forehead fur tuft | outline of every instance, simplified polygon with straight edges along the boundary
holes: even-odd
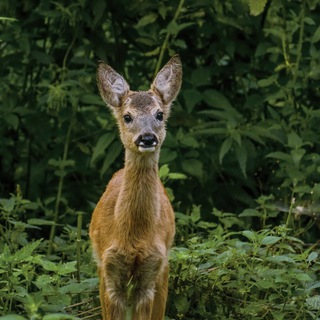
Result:
[[[143,110],[151,106],[154,106],[157,102],[153,94],[150,92],[134,92],[128,96],[128,101],[132,107]]]

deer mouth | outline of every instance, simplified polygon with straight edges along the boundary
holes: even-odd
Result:
[[[138,137],[138,138],[135,142],[135,143],[137,146],[139,151],[142,152],[154,152],[158,144],[158,140],[156,136],[154,134],[150,134],[148,133]]]
[[[155,146],[143,146],[139,145],[138,148],[139,151],[143,153],[148,152],[154,152],[156,148]]]

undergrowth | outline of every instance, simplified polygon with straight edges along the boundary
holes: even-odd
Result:
[[[107,181],[123,164],[123,150],[112,115],[105,110],[96,88],[95,75],[98,60],[106,61],[135,85],[134,90],[143,90],[149,86],[153,76],[166,59],[176,53],[180,53],[184,73],[182,90],[174,104],[160,158],[160,174],[176,211],[177,232],[170,258],[171,269],[167,319],[280,319],[320,319],[319,243],[320,215],[320,183],[319,104],[320,0],[267,1],[263,0],[179,0],[165,1],[138,0],[104,1],[24,0],[23,5],[18,1],[1,0],[0,5],[0,124],[0,316],[2,320],[99,318],[98,283],[87,232],[92,211]]]
[[[284,225],[257,230],[245,230],[244,219],[233,214],[213,210],[212,214],[217,222],[206,222],[202,220],[200,207],[194,206],[190,213],[185,214],[176,212],[177,228],[176,244],[171,251],[170,260],[171,267],[167,319],[214,319],[238,319],[319,319],[320,313],[319,248],[316,243],[309,244],[296,237],[293,230]],[[0,244],[0,311],[1,319],[76,319],[94,315],[99,319],[98,282],[94,264],[91,258],[91,251],[86,228],[79,223],[78,228],[66,225],[60,227],[61,234],[55,238],[56,247],[54,254],[47,255],[49,241],[38,236],[48,231],[47,221],[28,217],[42,206],[24,199],[19,194],[0,200],[1,236],[3,240]],[[163,179],[168,179],[170,172],[165,168],[161,170]],[[271,211],[267,213],[266,221],[275,214]],[[185,177],[170,173],[173,179]]]

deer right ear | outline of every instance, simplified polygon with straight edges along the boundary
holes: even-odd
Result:
[[[151,89],[157,92],[161,97],[165,104],[169,104],[175,99],[179,92],[181,87],[182,77],[182,68],[181,61],[179,55],[174,55],[169,61],[158,73],[155,78],[151,86]]]
[[[103,62],[100,62],[97,72],[97,82],[100,94],[103,99],[108,106],[113,107],[120,107],[123,96],[127,94],[129,90],[129,86],[123,77],[118,74],[115,70],[108,65]]]

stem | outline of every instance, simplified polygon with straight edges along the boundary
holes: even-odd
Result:
[[[77,226],[77,241],[76,245],[77,249],[77,280],[80,284],[80,266],[81,248],[81,240],[82,222],[82,213],[78,213]]]
[[[56,225],[58,220],[59,214],[59,210],[64,180],[64,175],[60,175],[59,179],[58,190],[56,199],[54,212],[53,223],[51,227],[49,241],[48,250],[47,254],[50,255],[52,251],[53,247],[53,242],[55,235],[56,229]],[[69,147],[71,138],[71,134],[75,120],[76,108],[73,104],[72,109],[72,115],[67,134],[65,142],[62,163],[67,160]],[[63,60],[62,70],[61,83],[65,82],[64,81],[66,67],[67,59],[73,46],[75,42],[76,36],[74,36],[67,50]]]
[[[59,214],[59,210],[61,199],[62,192],[63,188],[64,179],[64,175],[60,175],[59,179],[58,190],[55,205],[53,220],[53,223],[51,227],[49,241],[48,250],[47,254],[50,255],[52,251],[53,247],[53,242],[55,235],[56,229],[56,225],[58,220]],[[69,126],[65,142],[63,155],[62,162],[66,161],[68,156],[68,151],[71,137],[71,133],[73,128],[75,117],[76,112],[76,108],[74,106],[73,108],[73,112],[71,120]]]
[[[263,207],[263,215],[261,219],[262,229],[264,229],[266,224],[267,215],[267,211],[264,205]]]
[[[159,56],[154,74],[154,79],[160,69],[160,67],[162,63],[164,53],[167,48],[168,43],[171,35],[169,31],[167,31],[163,44],[162,44]],[[179,4],[176,10],[175,14],[171,23],[173,23],[177,20],[179,15],[181,11],[185,0],[180,0]]]
[[[11,251],[12,249],[11,242],[7,239],[6,235],[2,227],[2,225],[0,225],[0,235],[3,239],[4,241],[8,246]]]
[[[77,233],[76,252],[77,266],[77,270],[76,275],[77,281],[79,284],[81,280],[80,273],[80,269],[81,245],[81,240],[82,222],[82,218],[83,216],[81,212],[78,212],[77,223]],[[78,301],[79,302],[81,302],[81,295],[80,291],[77,295]]]
[[[292,215],[293,209],[295,203],[294,192],[292,192],[291,199],[290,207],[289,210],[286,222],[286,228],[288,228],[291,223],[292,219]]]
[[[305,17],[305,4],[302,0],[301,7],[302,5],[301,12],[300,29],[298,45],[297,46],[297,56],[293,78],[293,88],[295,88],[296,80],[297,80],[300,63],[302,55],[302,48],[304,32],[305,21],[304,23]]]
[[[62,75],[61,84],[64,80],[65,75],[67,60],[69,55],[74,44],[76,39],[76,35],[75,34],[68,48],[63,60],[62,70],[63,72],[62,71]]]
[[[285,1],[282,1],[282,6],[283,24],[284,22],[283,29],[283,36],[281,41],[282,43],[283,56],[284,56],[285,63],[290,72],[292,72],[291,68],[290,57],[289,55],[290,53],[288,41],[286,33],[287,27],[287,23],[286,5]]]

